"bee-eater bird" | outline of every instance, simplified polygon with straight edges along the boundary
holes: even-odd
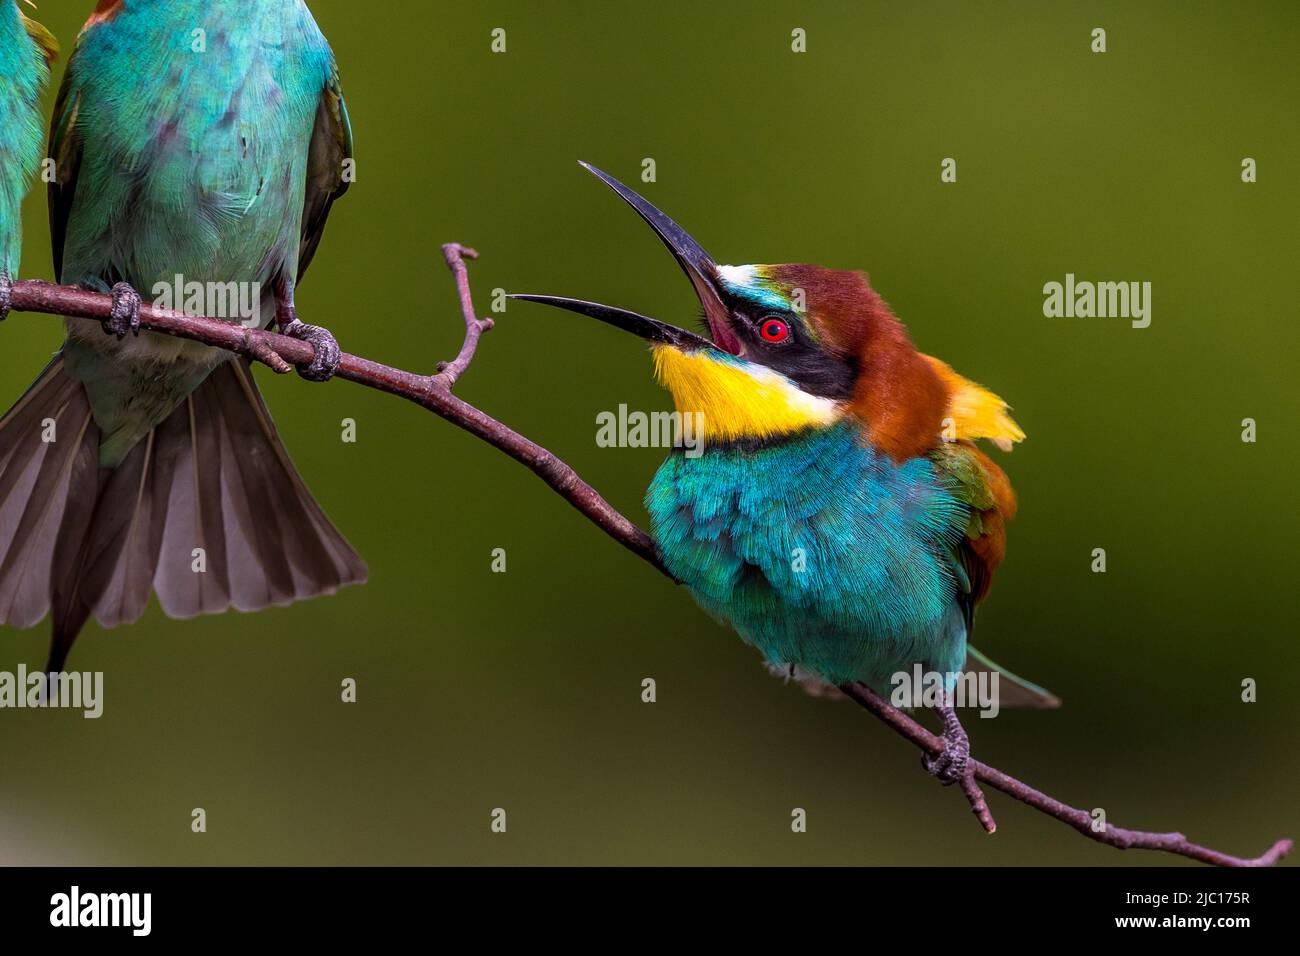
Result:
[[[514,296],[575,311],[648,339],[657,376],[683,415],[702,414],[703,453],[673,452],[657,472],[645,497],[655,542],[666,569],[687,586],[703,609],[730,623],[745,641],[757,647],[774,670],[836,686],[862,682],[888,697],[893,677],[920,666],[943,682],[935,703],[944,725],[945,751],[925,766],[947,784],[967,773],[969,742],[953,707],[957,675],[964,670],[999,672],[1000,706],[1056,706],[1052,695],[1003,671],[968,647],[975,613],[1004,554],[1005,523],[1015,512],[1015,498],[1005,473],[974,444],[985,438],[1006,450],[1025,437],[1000,398],[914,348],[903,326],[861,272],[838,271],[807,264],[718,266],[682,228],[623,183],[583,163],[639,213],[671,251],[701,300],[708,338],[639,314],[582,300],[536,295]]]
[[[56,273],[60,281],[113,294],[113,316],[101,330],[79,318],[66,320],[67,340],[42,374],[0,423],[0,622],[29,628],[51,611],[54,625],[47,671],[59,671],[81,627],[93,615],[104,628],[137,621],[154,591],[164,612],[179,619],[234,608],[249,611],[329,593],[365,578],[365,565],[321,511],[287,457],[246,361],[187,340],[139,331],[139,292],[178,285],[218,290],[208,301],[231,303],[247,287],[254,316],[215,316],[269,325],[313,343],[316,354],[304,377],[328,379],[340,358],[333,336],[296,318],[293,291],[314,255],[332,205],[350,183],[351,132],[333,53],[303,0],[100,0],[77,40],[55,107],[50,144],[55,173],[48,197]]]
[[[4,320],[9,311],[11,282],[18,275],[22,246],[21,205],[39,165],[44,131],[40,97],[49,77],[49,65],[57,53],[57,43],[46,29],[20,12],[17,0],[0,0],[0,320]]]

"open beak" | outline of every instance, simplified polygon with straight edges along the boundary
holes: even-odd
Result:
[[[588,301],[554,296],[530,294],[511,294],[508,298],[540,303],[572,311],[601,321],[637,335],[653,343],[669,345],[684,351],[716,348],[712,342],[694,333],[631,311]]]
[[[634,333],[651,341],[670,345],[684,350],[715,348],[738,356],[741,351],[741,344],[732,330],[729,310],[723,300],[717,285],[718,267],[699,244],[670,218],[628,187],[592,165],[581,161],[582,166],[609,186],[647,222],[667,247],[690,280],[703,308],[713,341],[648,317],[629,311],[586,301],[553,296],[518,294],[509,297],[559,307],[591,317]]]

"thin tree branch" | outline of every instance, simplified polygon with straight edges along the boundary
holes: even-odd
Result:
[[[451,389],[473,361],[481,335],[492,328],[494,324],[492,318],[482,319],[477,318],[474,310],[465,259],[478,259],[477,250],[454,243],[449,243],[442,246],[443,255],[455,279],[466,327],[466,333],[462,347],[456,358],[450,362],[439,363],[436,374],[433,379],[436,385]]]
[[[492,325],[492,319],[478,319],[473,308],[465,259],[478,257],[474,251],[454,243],[443,246],[444,256],[454,276],[467,333],[457,358],[439,365],[435,375],[420,375],[344,353],[336,376],[411,401],[481,439],[527,467],[601,530],[671,579],[650,538],[555,455],[452,394],[452,387],[473,361],[480,338]],[[1065,804],[992,767],[971,758],[973,769],[962,790],[987,831],[995,828],[976,779],[1072,827],[1089,838],[1114,847],[1160,850],[1218,866],[1267,866],[1275,864],[1293,848],[1291,839],[1278,840],[1266,853],[1254,858],[1238,858],[1192,843],[1181,834],[1129,830],[1108,825],[1096,832],[1091,814]],[[302,368],[311,362],[315,349],[307,342],[210,318],[192,317],[146,304],[141,309],[141,329],[184,338],[239,354],[283,372],[285,363]],[[111,297],[105,294],[28,279],[11,285],[12,310],[104,321],[111,315]],[[840,690],[926,754],[936,755],[943,750],[943,741],[862,684],[846,684]]]
[[[455,396],[437,376],[420,375],[344,353],[335,376],[409,400],[492,445],[534,472],[550,487],[616,541],[666,574],[659,562],[650,537],[608,503],[604,498],[555,455]],[[315,352],[311,344],[278,334],[210,318],[189,316],[145,303],[141,308],[141,328],[227,350],[275,368],[277,359],[299,367],[309,365]],[[111,314],[111,298],[105,294],[33,280],[12,283],[12,310],[105,321]]]
[[[1120,849],[1147,849],[1164,851],[1214,865],[1232,867],[1253,867],[1274,865],[1292,850],[1292,840],[1278,840],[1263,855],[1253,858],[1235,857],[1191,842],[1182,833],[1140,831],[1116,827],[1108,823],[1100,830],[1094,829],[1095,819],[1086,811],[1072,807],[1040,791],[997,769],[971,758],[974,778],[1030,806],[1071,826],[1090,839]],[[944,745],[942,740],[911,719],[865,685],[854,683],[841,686],[842,691],[900,735],[925,752],[935,756],[942,752]]]
[[[978,785],[974,768],[976,761],[968,757],[967,769],[965,774],[960,781],[960,789],[970,806],[972,812],[983,828],[985,832],[991,834],[996,831],[997,825],[982,790]],[[850,695],[850,699],[857,699]]]

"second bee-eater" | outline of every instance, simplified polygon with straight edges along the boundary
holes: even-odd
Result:
[[[720,266],[677,224],[618,180],[587,166],[639,213],[671,251],[701,300],[707,337],[623,309],[557,296],[516,296],[578,312],[634,333],[651,343],[655,370],[681,414],[699,416],[704,447],[699,455],[675,451],[657,472],[646,496],[654,540],[664,565],[712,615],[727,621],[781,673],[838,687],[859,681],[888,696],[897,676],[921,667],[943,681],[936,707],[944,723],[945,752],[926,765],[939,779],[953,783],[967,773],[969,744],[953,705],[952,690],[962,670],[999,671],[1002,706],[1056,706],[1052,695],[997,668],[969,646],[975,611],[1004,555],[1006,522],[1015,512],[1015,498],[1006,475],[975,443],[984,438],[1006,450],[1025,437],[1000,398],[914,347],[904,328],[862,273],[801,264]]]
[[[283,605],[365,579],[365,565],[319,508],[288,458],[245,361],[198,343],[139,330],[139,295],[198,288],[201,313],[281,330],[314,343],[316,357],[304,376],[327,379],[339,361],[333,336],[296,318],[293,292],[317,249],[331,206],[350,183],[351,132],[332,51],[303,0],[100,0],[76,42],[55,108],[49,148],[55,171],[49,198],[56,275],[63,282],[113,294],[113,317],[103,327],[69,318],[66,342],[37,381],[0,422],[0,622],[26,628],[53,614],[49,671],[59,671],[83,623],[93,616],[106,628],[138,620],[153,593],[170,617]],[[253,307],[232,315],[234,301]]]

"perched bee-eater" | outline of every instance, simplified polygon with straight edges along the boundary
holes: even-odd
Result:
[[[46,29],[20,12],[17,0],[0,0],[0,320],[4,319],[9,312],[11,282],[18,275],[22,246],[21,205],[39,165],[44,131],[40,97],[49,76],[49,64],[57,53],[57,43]]]
[[[167,615],[181,618],[233,608],[248,611],[329,593],[365,577],[365,565],[315,503],[287,456],[245,361],[198,343],[139,330],[140,295],[177,288],[207,290],[197,311],[264,327],[277,320],[281,331],[314,343],[315,357],[304,377],[328,379],[339,361],[337,344],[328,332],[298,320],[293,294],[317,247],[330,209],[350,181],[351,133],[333,53],[303,0],[100,0],[78,38],[55,106],[49,151],[55,165],[49,200],[55,268],[59,281],[113,294],[113,316],[102,329],[81,319],[66,320],[67,340],[47,368],[0,423],[0,623],[31,627],[52,611],[53,629],[48,671],[59,671],[81,627],[93,615],[105,628],[138,620],[153,591]],[[171,307],[195,309],[189,292]],[[231,316],[234,301],[257,307]]]
[[[1015,512],[1015,498],[1004,472],[974,444],[984,438],[1006,450],[1025,437],[1000,398],[915,348],[902,325],[862,273],[807,265],[718,266],[684,230],[635,192],[596,168],[583,164],[633,207],[665,243],[690,280],[703,308],[708,338],[639,314],[586,301],[549,296],[515,296],[575,311],[634,333],[651,342],[655,371],[682,415],[702,414],[704,448],[699,455],[675,451],[659,469],[646,493],[653,534],[662,562],[708,612],[727,621],[781,673],[836,687],[860,681],[889,697],[895,674],[911,674],[918,664],[943,683],[935,704],[944,725],[945,752],[925,765],[945,783],[956,782],[967,772],[969,742],[953,707],[953,689],[962,670],[998,671],[1001,706],[1055,706],[1055,697],[1001,670],[968,647],[975,611],[1004,555],[1005,523]]]

